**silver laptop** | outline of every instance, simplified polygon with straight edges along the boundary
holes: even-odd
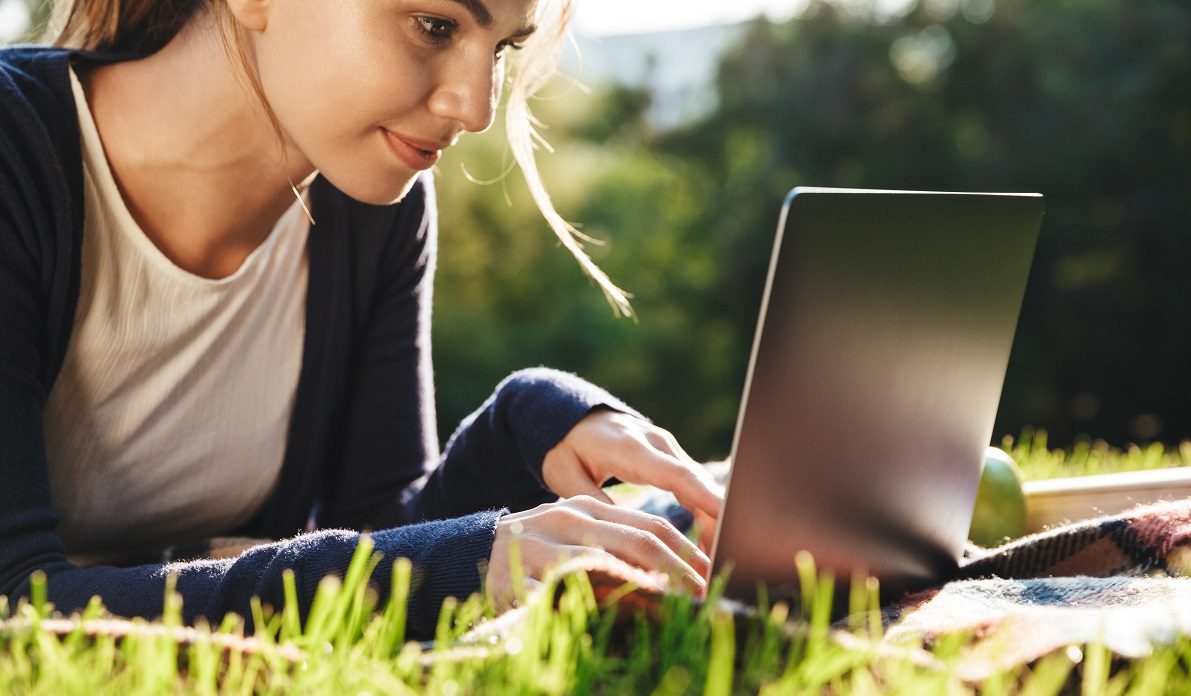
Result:
[[[886,598],[940,581],[956,570],[967,534],[986,447],[989,443],[1043,210],[1039,194],[954,193],[797,188],[789,194],[780,217],[734,438],[725,502],[712,555],[715,574],[731,567],[726,596],[752,601],[761,583],[771,598],[797,595],[795,556],[801,549],[811,552],[818,567],[845,581],[858,571],[878,578]]]

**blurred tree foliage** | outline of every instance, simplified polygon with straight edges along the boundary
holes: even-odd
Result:
[[[444,434],[509,370],[538,362],[575,371],[612,390],[676,433],[695,457],[720,457],[728,452],[778,209],[786,191],[798,184],[916,189],[1040,191],[1047,196],[1047,212],[1004,390],[995,437],[1033,425],[1047,428],[1057,444],[1086,433],[1113,443],[1191,437],[1190,274],[1191,246],[1191,6],[1184,0],[1111,1],[928,0],[902,16],[878,17],[862,3],[814,3],[801,18],[785,23],[755,22],[718,69],[718,108],[676,131],[653,133],[643,116],[649,96],[627,88],[606,88],[589,95],[560,85],[538,105],[560,154],[543,157],[543,170],[562,211],[609,244],[589,248],[613,278],[634,293],[640,322],[616,321],[568,256],[552,242],[515,175],[491,186],[475,186],[456,174],[460,160],[481,180],[502,173],[500,136],[470,140],[442,170],[442,238],[435,322],[439,393]]]

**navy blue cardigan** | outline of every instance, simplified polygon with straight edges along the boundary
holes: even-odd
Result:
[[[309,278],[303,358],[283,466],[275,491],[248,525],[227,533],[287,540],[253,549],[235,560],[86,568],[71,565],[55,529],[58,518],[51,502],[41,413],[67,350],[78,298],[83,227],[82,162],[76,109],[67,66],[122,59],[40,47],[0,49],[0,595],[26,596],[31,572],[46,573],[50,600],[63,612],[78,610],[95,594],[118,616],[160,616],[166,574],[175,574],[188,621],[202,615],[217,623],[230,610],[247,617],[252,595],[280,607],[282,571],[294,568],[304,611],[323,575],[343,572],[358,542],[358,530],[372,530],[376,548],[386,554],[373,579],[383,598],[394,558],[410,557],[418,580],[409,606],[410,636],[430,637],[443,598],[477,592],[500,514],[553,499],[541,480],[541,459],[583,415],[598,403],[628,409],[605,392],[569,374],[539,368],[515,373],[454,433],[440,458],[435,427],[429,325],[436,242],[436,217],[432,179],[423,176],[404,200],[389,207],[354,202],[320,177],[311,186],[314,226],[308,242]],[[298,535],[312,515],[321,531]]]

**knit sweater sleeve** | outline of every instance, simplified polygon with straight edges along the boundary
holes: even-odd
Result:
[[[121,568],[105,566],[82,568],[69,563],[63,542],[55,530],[59,519],[52,502],[42,412],[56,370],[51,345],[63,322],[69,327],[68,303],[70,268],[77,268],[77,246],[72,245],[72,194],[52,137],[68,138],[49,126],[24,97],[31,74],[9,71],[0,60],[0,482],[0,594],[13,602],[29,593],[31,575],[38,570],[46,575],[49,600],[63,613],[79,610],[96,595],[117,615],[152,618],[161,614],[166,577],[176,575],[188,622],[202,615],[217,623],[230,610],[248,617],[251,596],[278,607],[283,603],[283,571],[291,567],[296,573],[301,608],[307,609],[322,576],[344,572],[360,538],[356,532],[333,530],[309,534],[254,548],[236,559]],[[446,595],[463,597],[481,587],[479,562],[489,556],[499,509],[445,521],[382,531],[373,535],[376,549],[385,555],[372,580],[383,601],[394,559],[411,558],[418,581],[410,601],[409,630],[412,637],[432,637],[438,609]]]
[[[406,504],[407,519],[417,520],[447,517],[494,505],[517,509],[525,509],[559,497],[548,490],[542,477],[542,465],[545,455],[593,408],[606,407],[638,415],[634,410],[601,388],[570,373],[539,367],[518,371],[506,378],[483,405],[464,420],[448,442],[443,460],[415,489]]]

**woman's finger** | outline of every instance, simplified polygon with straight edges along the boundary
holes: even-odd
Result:
[[[654,534],[633,526],[614,523],[608,523],[609,528],[604,546],[608,551],[630,563],[646,570],[661,573],[694,594],[701,595],[706,589],[705,573],[695,569],[691,564],[680,557]]]
[[[512,605],[520,593],[518,579],[541,579],[550,568],[575,556],[598,551],[653,575],[668,579],[698,596],[705,596],[709,561],[703,553],[662,518],[634,510],[607,504],[591,497],[581,496],[539,506],[533,509],[503,516],[498,522],[486,578],[486,591],[498,606]],[[516,573],[511,566],[515,561],[518,565]]]
[[[543,477],[548,488],[553,492],[563,498],[585,495],[608,504],[614,504],[611,499],[590,476],[580,462],[577,455],[571,450],[563,449],[553,454],[558,460],[557,465],[543,470]]]
[[[630,510],[600,504],[595,501],[577,501],[578,505],[595,506],[595,509],[573,510],[559,509],[552,511],[550,522],[557,539],[579,545],[599,547],[635,566],[670,577],[697,594],[705,590],[704,574],[710,563],[705,555],[661,518]],[[659,534],[667,536],[682,550],[681,555],[660,538]],[[594,516],[601,514],[623,520],[623,523]],[[681,539],[675,540],[670,534],[676,534]],[[586,517],[585,522],[576,516]]]
[[[681,503],[693,511],[697,510],[702,512],[712,519],[718,519],[722,508],[723,498],[723,491],[700,466],[693,462],[684,462],[676,460],[671,463],[670,473],[673,479],[671,490]]]
[[[669,452],[664,452],[649,446],[625,454],[627,461],[624,466],[617,468],[618,476],[627,482],[651,485],[673,493],[680,503],[692,511],[699,510],[717,520],[722,506],[723,492],[710,475],[697,463],[684,461]]]
[[[594,411],[579,422],[564,439],[548,452],[543,460],[542,475],[547,487],[564,497],[583,493],[606,502],[612,502],[598,486],[610,476],[626,482],[652,485],[674,493],[680,503],[689,509],[702,511],[714,518],[718,517],[722,503],[722,491],[711,476],[683,450],[672,434],[630,415],[612,411]]]
[[[679,466],[685,468],[695,478],[691,485],[700,492],[693,493],[694,498],[703,497],[702,504],[696,505],[694,509],[703,511],[713,519],[718,519],[723,500],[724,490],[707,467],[693,459],[681,446],[677,439],[670,432],[662,431],[663,435],[662,442],[664,447],[659,447],[672,455]]]
[[[710,560],[703,551],[663,517],[628,508],[578,498],[571,501],[583,511],[598,519],[632,527],[653,534],[679,558],[689,565],[701,576],[705,576],[710,567]]]
[[[710,555],[714,545],[714,539],[716,531],[716,520],[699,510],[694,510],[693,515],[695,519],[695,530],[699,539],[698,546],[704,553]]]
[[[655,486],[673,493],[682,505],[692,510],[700,510],[717,519],[722,505],[723,491],[708,471],[688,455],[672,434],[665,430],[639,421],[633,421],[638,428],[636,436],[625,439],[628,446],[617,451],[593,452],[590,457],[607,456],[615,459],[602,467],[611,471],[624,481]]]

